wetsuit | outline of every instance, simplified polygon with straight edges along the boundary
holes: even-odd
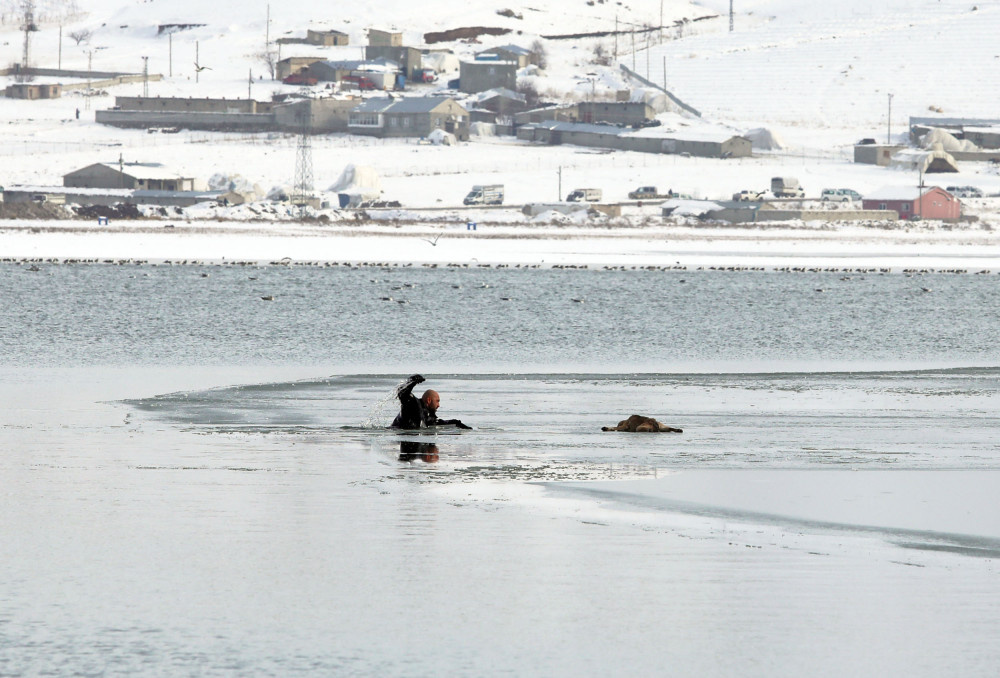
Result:
[[[468,429],[472,428],[455,419],[449,420],[440,419],[424,405],[421,399],[415,397],[412,393],[413,388],[425,379],[420,375],[412,375],[397,393],[401,406],[400,412],[391,424],[392,428],[410,429],[425,428],[431,426],[438,426],[453,425],[459,428]]]

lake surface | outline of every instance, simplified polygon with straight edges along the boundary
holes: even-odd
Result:
[[[4,264],[0,266],[2,385],[0,675],[605,675],[610,673],[691,675],[993,675],[1000,662],[1000,595],[996,586],[1000,537],[997,391],[1000,379],[996,276],[510,269],[199,266]],[[395,384],[417,371],[442,395],[441,416],[462,418],[473,431],[389,432]],[[635,411],[685,429],[683,434],[635,435],[600,432]]]

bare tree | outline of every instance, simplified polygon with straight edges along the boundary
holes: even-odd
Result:
[[[537,39],[532,44],[530,48],[531,54],[531,62],[543,70],[547,67],[547,50],[541,40]]]
[[[255,59],[261,63],[264,64],[268,71],[269,77],[273,80],[275,77],[277,61],[277,53],[271,50],[265,50],[254,55]]]
[[[601,43],[597,43],[593,48],[592,63],[603,66],[609,66],[611,62],[610,56]]]
[[[92,30],[82,29],[68,33],[68,37],[74,40],[77,45],[84,43],[89,42],[93,34]]]

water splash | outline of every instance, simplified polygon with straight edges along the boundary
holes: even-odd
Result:
[[[361,428],[368,429],[376,429],[387,428],[395,414],[397,409],[398,393],[403,383],[394,387],[372,405],[366,418],[361,424]],[[385,413],[388,408],[389,413]]]

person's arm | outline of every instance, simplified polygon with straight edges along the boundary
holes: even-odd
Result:
[[[436,420],[434,425],[438,426],[449,425],[453,425],[460,429],[470,430],[473,428],[456,419],[452,419],[450,420]]]
[[[401,401],[405,401],[409,396],[410,398],[413,389],[416,385],[425,381],[424,377],[418,374],[413,374],[397,391],[397,396]]]

